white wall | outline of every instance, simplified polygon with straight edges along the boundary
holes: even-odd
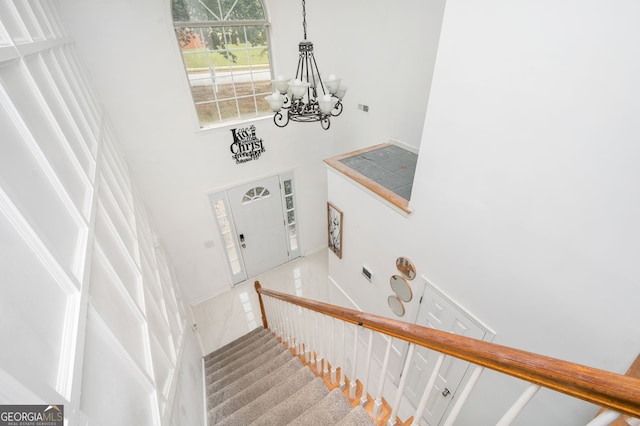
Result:
[[[0,356],[0,404],[63,404],[66,424],[131,424],[177,425],[182,424],[204,424],[201,355],[195,335],[191,332],[176,278],[145,207],[138,196],[103,106],[86,80],[84,69],[77,57],[74,41],[59,19],[56,1],[37,2],[7,1],[0,6],[0,218],[0,273],[2,286],[0,336],[3,346]]]
[[[465,0],[452,0],[447,2],[411,202],[413,213],[406,219],[383,206],[375,210],[365,194],[358,198],[352,185],[329,173],[329,198],[345,211],[344,260],[330,256],[330,275],[365,310],[387,314],[388,276],[393,272],[395,256],[406,255],[414,261],[416,269],[498,332],[495,342],[608,370],[623,373],[640,351],[636,328],[640,320],[637,259],[640,252],[639,195],[636,183],[640,178],[637,117],[640,112],[640,64],[639,29],[633,19],[640,13],[638,2],[622,1],[608,3],[497,1],[479,3]],[[524,384],[485,372],[460,419],[459,424],[493,424],[524,388]],[[594,415],[596,408],[544,390],[530,404],[515,424],[580,424]],[[362,263],[369,265],[381,280],[369,284],[359,275]]]
[[[394,138],[415,146],[419,144],[442,12],[442,1],[427,4],[415,1],[398,7],[379,0],[365,2],[307,1],[308,38],[313,41],[321,72],[342,74],[350,88],[342,117],[333,120],[329,131],[321,130],[319,124],[292,123],[285,129],[276,128],[270,119],[254,120],[258,136],[264,139],[266,151],[258,161],[237,165],[230,158],[231,125],[214,130],[198,131],[195,113],[171,22],[169,1],[130,1],[66,0],[62,2],[65,18],[78,38],[79,48],[105,104],[112,112],[114,127],[122,140],[124,152],[176,267],[186,300],[193,302],[226,290],[232,283],[205,192],[289,170],[295,173],[299,217],[303,250],[308,253],[326,245],[325,228],[326,178],[322,159]],[[268,1],[266,5],[272,27],[274,69],[277,74],[293,74],[297,60],[298,43],[302,38],[301,3]],[[366,103],[372,108],[368,115],[357,110],[357,103]],[[372,8],[384,11],[384,16],[378,14],[362,13]],[[215,247],[206,249],[203,242],[215,241]]]

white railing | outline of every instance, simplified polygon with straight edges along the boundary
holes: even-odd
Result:
[[[464,387],[456,393],[453,406],[444,420],[444,425],[453,425],[466,400],[484,368],[489,368],[511,376],[529,381],[531,384],[495,424],[502,426],[510,425],[541,387],[549,388],[595,404],[607,409],[587,425],[595,426],[608,424],[623,413],[632,417],[640,417],[640,380],[482,341],[340,307],[264,289],[256,281],[256,290],[260,299],[264,326],[269,329],[300,357],[324,377],[328,376],[330,383],[345,390],[348,382],[348,397],[354,401],[357,396],[357,382],[361,384],[360,404],[364,406],[369,402],[369,391],[374,388],[370,413],[376,419],[381,418],[385,395],[394,396],[386,425],[394,426],[402,403],[406,385],[414,365],[412,361],[417,346],[440,352],[413,416],[413,425],[419,425],[446,356],[453,356],[476,365]],[[385,394],[389,378],[389,360],[393,340],[409,342],[408,350],[397,387]],[[374,335],[381,335],[386,344],[375,388],[371,376],[374,341]],[[361,345],[366,351],[366,357],[358,355]],[[366,365],[361,369],[360,362]]]

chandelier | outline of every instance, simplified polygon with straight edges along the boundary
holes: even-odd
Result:
[[[285,127],[290,121],[303,122],[320,122],[323,129],[327,130],[330,126],[330,118],[340,115],[343,109],[342,100],[348,88],[341,86],[341,79],[334,74],[330,74],[327,79],[323,82],[314,57],[313,43],[307,40],[307,32],[305,0],[302,0],[302,9],[304,40],[299,43],[299,58],[295,78],[291,79],[280,76],[272,81],[275,91],[265,98],[274,112],[274,123],[279,127]]]

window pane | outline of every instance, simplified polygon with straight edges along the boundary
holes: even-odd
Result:
[[[176,35],[182,54],[194,101],[202,127],[210,126],[221,121],[268,115],[272,113],[264,97],[272,93],[268,42],[266,25],[237,25],[232,21],[245,19],[264,20],[264,14],[260,0],[174,0],[173,9]],[[192,21],[203,22],[225,22],[225,26],[213,26],[193,28],[179,24]]]
[[[204,0],[200,1],[196,0],[174,0],[172,4],[173,21],[179,22],[198,21],[198,22],[207,21],[240,20],[264,20],[265,18],[263,9],[260,0]]]
[[[201,127],[206,127],[207,124],[215,123],[220,121],[219,113],[217,104],[214,102],[208,103],[196,105],[197,113],[200,121]]]
[[[288,180],[284,181],[284,189],[285,195],[289,195],[292,194],[292,187],[291,180]]]
[[[226,233],[225,232],[224,237],[225,246],[230,246],[234,245],[233,237],[232,237],[231,233]]]
[[[293,210],[287,212],[287,221],[290,225],[291,224],[295,222],[295,215]]]
[[[293,198],[292,196],[288,196],[285,198],[286,206],[287,210],[289,210],[293,209]]]
[[[224,217],[219,217],[218,220],[220,227],[222,233],[226,233],[230,232],[230,227],[229,223],[228,218],[223,216]]]

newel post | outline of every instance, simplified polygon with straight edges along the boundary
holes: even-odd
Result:
[[[263,301],[262,296],[260,292],[261,287],[260,282],[256,280],[254,284],[255,289],[257,293],[261,312],[262,318],[263,327],[268,330],[268,326],[266,314]]]

